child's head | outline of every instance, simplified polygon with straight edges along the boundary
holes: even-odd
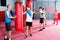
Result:
[[[8,4],[7,7],[8,10],[12,10],[11,6]]]
[[[42,7],[39,7],[39,10],[42,10]]]
[[[27,10],[30,10],[30,6],[27,6]]]

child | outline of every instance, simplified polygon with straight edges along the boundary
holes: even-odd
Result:
[[[29,5],[27,8],[27,12],[26,23],[26,34],[25,38],[29,37],[28,36],[28,30],[30,32],[30,36],[32,36],[32,15],[33,17],[32,10],[31,12]]]
[[[45,29],[44,24],[44,14],[42,8],[43,7],[39,7],[40,15],[40,30],[38,31],[43,31],[41,30]],[[43,25],[43,26],[42,27],[42,25]]]
[[[45,25],[47,25],[46,20],[46,18],[44,8],[42,8],[42,10],[44,14]]]
[[[58,25],[58,16],[57,9],[54,14],[54,23],[53,24],[57,23],[55,24]]]
[[[7,5],[7,11],[6,9],[4,16],[5,14],[5,21],[6,31],[7,35],[5,35],[4,40],[11,40],[11,24],[10,26],[11,22],[11,18],[16,18],[12,16],[11,15],[10,10],[11,12],[11,6],[9,5]]]

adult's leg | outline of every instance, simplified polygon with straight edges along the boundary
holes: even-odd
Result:
[[[11,40],[11,32],[13,31],[7,31],[9,40]]]

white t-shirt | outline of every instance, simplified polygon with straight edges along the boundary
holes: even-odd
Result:
[[[26,22],[32,22],[32,20],[33,12],[31,11],[32,12],[32,16],[28,16],[30,15],[27,13]]]

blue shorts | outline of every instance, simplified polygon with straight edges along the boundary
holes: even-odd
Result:
[[[12,23],[8,22],[10,23],[5,23],[6,31],[11,31],[11,25],[10,24]]]

